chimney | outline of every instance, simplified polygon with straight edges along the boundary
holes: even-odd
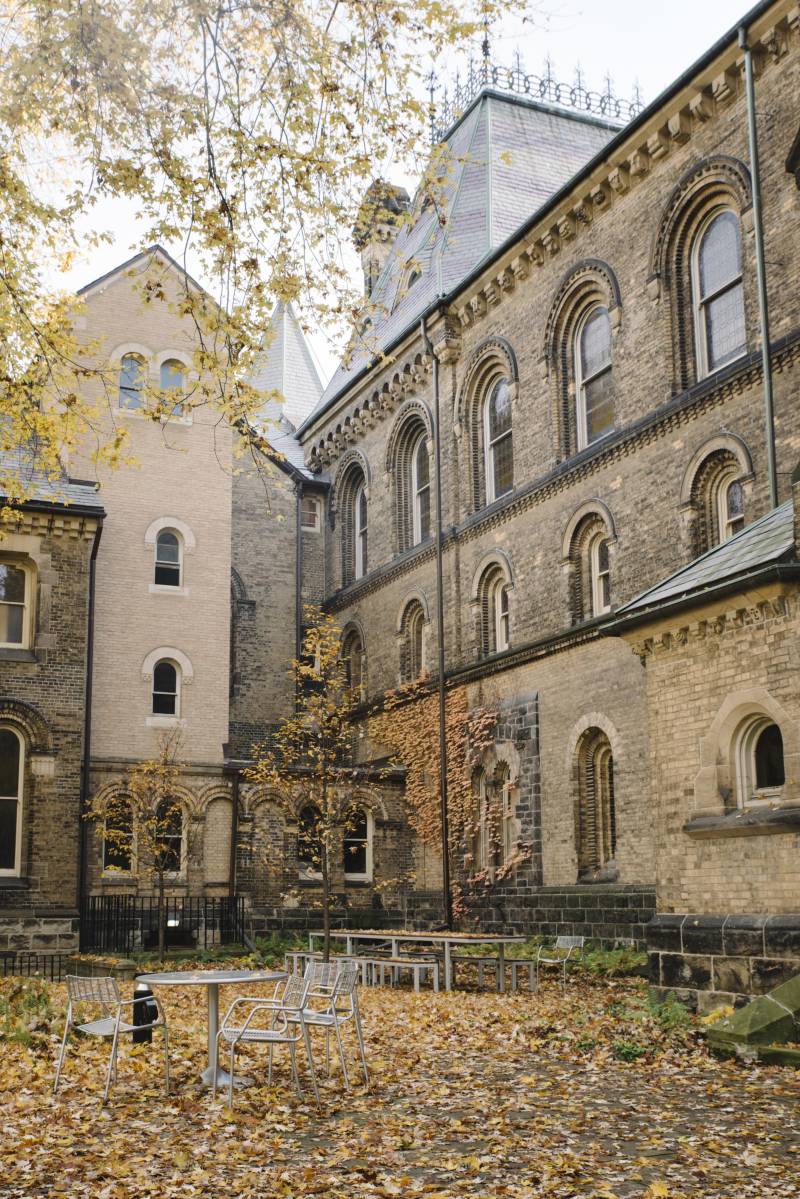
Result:
[[[388,259],[404,218],[410,209],[410,198],[406,190],[379,178],[372,182],[366,192],[359,211],[353,233],[354,243],[361,254],[365,295],[369,297]]]

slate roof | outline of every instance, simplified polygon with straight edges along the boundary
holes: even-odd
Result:
[[[673,574],[642,593],[616,611],[614,623],[692,597],[701,599],[704,592],[769,565],[785,562],[796,563],[794,532],[794,510],[791,498],[751,524],[727,541],[713,548]]]
[[[65,475],[51,480],[40,470],[36,468],[34,455],[26,448],[0,453],[0,477],[12,473],[21,479],[29,495],[22,507],[38,507],[75,509],[100,516],[104,514],[103,504],[93,483],[73,480]],[[0,491],[0,501],[4,498]]]
[[[448,135],[451,158],[449,176],[445,186],[447,220],[443,226],[433,205],[421,211],[419,197],[415,202],[416,220],[401,229],[389,259],[370,296],[376,311],[364,344],[337,370],[314,411],[299,431],[348,386],[374,353],[384,350],[399,336],[412,327],[435,298],[452,293],[480,263],[490,256],[617,133],[620,127],[583,113],[573,112],[486,88]],[[422,275],[409,289],[406,285],[411,260]]]

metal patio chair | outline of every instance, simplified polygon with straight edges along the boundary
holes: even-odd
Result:
[[[116,1063],[120,1034],[132,1034],[144,1030],[158,1028],[163,1029],[164,1039],[166,1093],[169,1094],[169,1047],[167,1023],[161,1003],[155,995],[142,995],[129,1000],[122,999],[117,980],[112,977],[89,977],[66,975],[68,1003],[65,1025],[53,1088],[53,1095],[57,1091],[65,1057],[68,1035],[71,1028],[90,1036],[113,1039],[102,1103],[107,1103],[112,1081],[116,1080]],[[134,1004],[155,1004],[158,1013],[156,1021],[136,1024],[123,1019],[123,1010],[129,1008],[135,1011]],[[98,1018],[83,1022],[76,1018],[83,1006],[100,1009]]]
[[[308,1025],[305,1018],[310,982],[307,978],[292,974],[287,979],[281,994],[271,999],[244,996],[234,999],[224,1017],[217,1035],[217,1061],[219,1057],[220,1042],[225,1041],[230,1047],[228,1102],[233,1107],[235,1050],[238,1044],[265,1044],[269,1047],[268,1082],[272,1082],[273,1051],[277,1045],[286,1045],[289,1049],[293,1079],[298,1095],[302,1096],[296,1057],[296,1047],[299,1041],[304,1042],[312,1085],[318,1109],[321,1107],[311,1047]],[[216,1095],[216,1070],[211,1094]]]
[[[560,966],[562,971],[561,986],[565,989],[567,973],[567,964],[572,960],[582,960],[585,943],[585,936],[561,935],[556,938],[555,945],[549,948],[543,946],[539,947],[535,961],[536,969],[536,987],[538,988],[540,965],[549,965]]]
[[[350,1091],[350,1083],[341,1033],[341,1026],[352,1020],[366,1085],[370,1085],[357,994],[359,971],[358,961],[340,961],[333,963],[310,962],[305,976],[309,983],[309,1000],[322,1000],[320,1008],[309,1006],[303,1014],[307,1027],[324,1029],[326,1036],[326,1069],[330,1078],[330,1033],[334,1031],[346,1089]]]

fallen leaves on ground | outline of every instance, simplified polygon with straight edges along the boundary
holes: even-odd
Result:
[[[13,1037],[0,1046],[0,1083],[5,1132],[0,1145],[0,1193],[4,1199],[65,1196],[74,1199],[187,1199],[194,1196],[271,1199],[388,1197],[558,1199],[788,1199],[800,1195],[799,1077],[789,1069],[721,1063],[708,1056],[692,1023],[678,1010],[648,1009],[644,984],[629,979],[602,983],[572,980],[566,993],[549,980],[537,994],[429,993],[368,989],[360,993],[373,1086],[345,1092],[338,1068],[322,1085],[323,1113],[317,1115],[306,1080],[305,1102],[291,1092],[287,1059],[276,1054],[275,1086],[266,1085],[266,1053],[256,1048],[238,1054],[239,1070],[258,1081],[236,1095],[233,1112],[197,1085],[206,1057],[205,996],[195,988],[169,988],[163,995],[170,1024],[172,1094],[164,1096],[161,1044],[124,1048],[110,1105],[100,1106],[108,1043],[73,1040],[59,1096],[51,1093],[65,988],[55,985],[26,1026],[31,1037]],[[0,1009],[15,985],[9,980],[0,986]],[[322,1075],[323,1041],[315,1040],[316,1061]],[[346,1041],[354,1075],[356,1064],[350,1031]],[[223,989],[222,1010],[236,992]]]

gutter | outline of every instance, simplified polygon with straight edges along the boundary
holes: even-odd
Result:
[[[79,859],[77,908],[80,914],[86,894],[86,869],[88,853],[87,840],[88,829],[85,818],[88,805],[90,781],[91,729],[92,705],[94,634],[96,598],[96,562],[103,529],[103,518],[101,514],[95,533],[89,564],[89,588],[87,618],[85,705],[83,737],[83,751],[79,813]]]
[[[490,265],[507,253],[566,198],[578,183],[606,161],[638,129],[647,123],[657,112],[686,86],[733,42],[737,43],[741,27],[749,27],[775,5],[775,0],[763,0],[751,9],[635,118],[621,129],[593,158],[491,253],[480,260],[464,279],[450,292],[440,294],[395,337],[383,349],[380,355],[360,369],[339,391],[329,398],[324,407],[313,413],[298,427],[297,434],[299,440],[324,416],[343,394],[362,380],[406,339],[420,320],[425,320],[441,306],[449,304],[476,281]]]

